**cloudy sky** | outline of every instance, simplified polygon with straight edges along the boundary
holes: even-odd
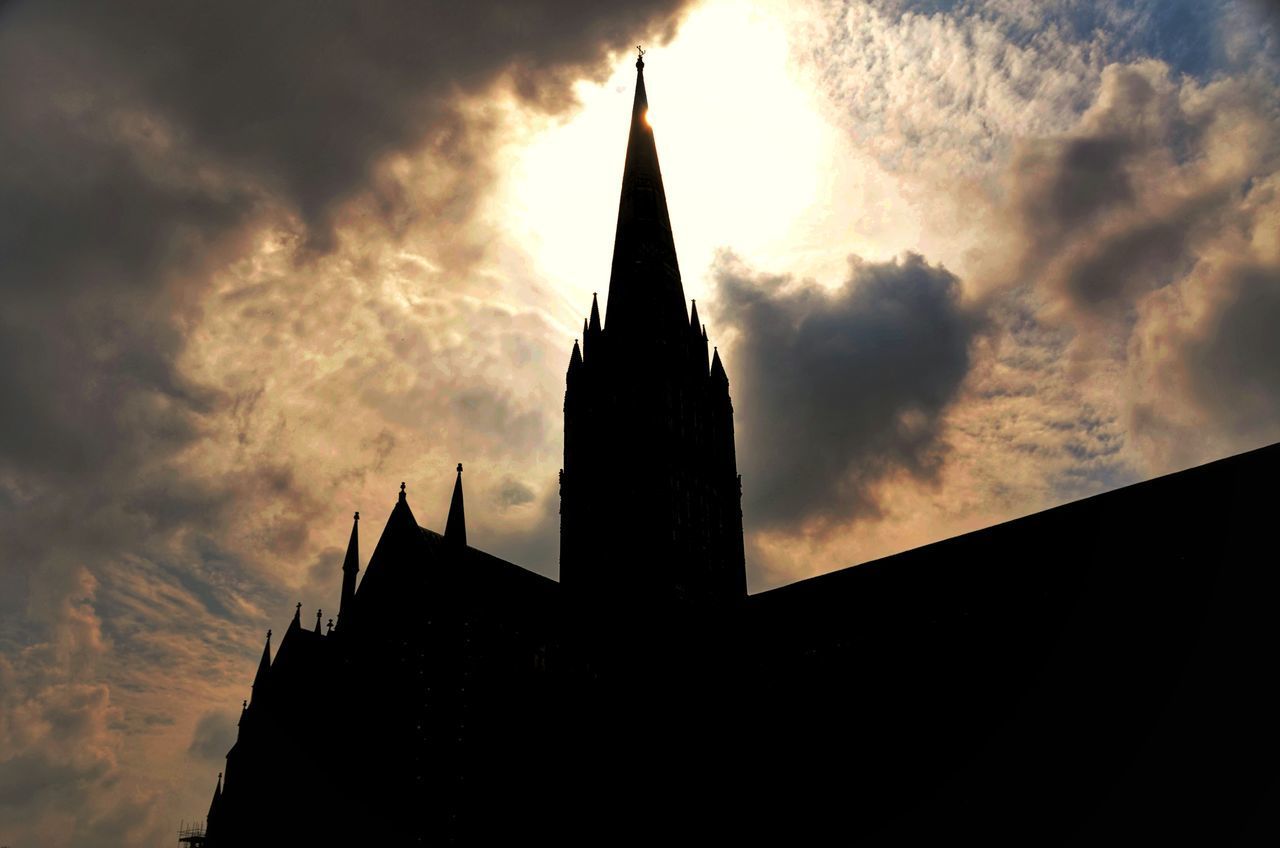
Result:
[[[581,0],[422,2],[18,2],[0,4],[0,524],[0,845],[167,845],[179,819],[203,816],[267,627],[286,624],[296,601],[334,613],[351,511],[363,511],[366,558],[403,479],[420,522],[442,527],[456,462],[465,461],[471,543],[555,576],[564,367],[593,291],[605,292],[634,75],[632,44],[648,45],[647,84],[684,279],[728,365],[737,416],[751,590],[769,588],[1280,439],[1280,18],[1261,0],[878,0],[603,4]],[[299,775],[324,774],[321,742]]]

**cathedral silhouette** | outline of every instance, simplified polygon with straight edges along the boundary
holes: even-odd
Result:
[[[1274,830],[1278,706],[1271,689],[1278,638],[1273,527],[1280,451],[1276,445],[873,562],[748,597],[729,379],[693,305],[687,311],[647,101],[640,55],[605,317],[594,300],[566,374],[559,583],[467,545],[461,464],[442,535],[419,525],[402,488],[360,580],[357,512],[345,557],[337,622],[304,622],[300,603],[273,656],[270,631],[208,814],[204,846],[750,842],[916,844],[968,838],[1025,844],[1173,840],[1223,844]]]

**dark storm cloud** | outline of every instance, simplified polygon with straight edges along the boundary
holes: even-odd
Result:
[[[723,257],[717,270],[719,317],[735,337],[729,368],[735,401],[748,521],[765,529],[785,526],[824,529],[877,514],[874,485],[896,472],[927,480],[936,472],[947,449],[940,437],[941,418],[970,369],[970,347],[979,323],[961,303],[960,281],[943,267],[931,265],[918,255],[909,253],[890,263],[872,263],[852,258],[850,277],[834,292],[784,277],[755,274],[731,257]]]
[[[351,196],[372,190],[388,211],[400,202],[374,171],[385,155],[426,146],[467,173],[441,205],[451,218],[465,218],[470,196],[483,181],[483,140],[451,107],[457,93],[477,91],[511,69],[521,94],[550,108],[565,105],[572,76],[599,68],[606,51],[668,20],[680,3],[629,4],[620,10],[591,3],[563,0],[541,3],[80,3],[15,4],[0,21],[0,243],[5,360],[14,364],[0,388],[11,410],[0,433],[0,450],[8,462],[76,465],[124,439],[127,426],[112,432],[117,402],[144,405],[133,412],[161,435],[188,436],[194,391],[173,369],[193,286],[244,246],[233,238],[264,207],[301,219],[307,244],[320,251],[332,246],[337,209]],[[89,421],[110,428],[92,433]]]
[[[370,2],[176,3],[143,1],[126,3],[64,3],[39,11],[47,36],[118,69],[115,76],[177,125],[205,153],[246,172],[277,196],[285,196],[311,227],[310,234],[322,248],[331,241],[332,203],[366,186],[373,166],[385,152],[427,143],[449,157],[474,157],[465,128],[451,117],[449,101],[456,91],[476,91],[510,67],[521,95],[553,107],[565,104],[571,69],[592,68],[604,59],[602,48],[622,48],[682,5],[671,0],[612,6],[578,0],[461,3],[385,0]]]

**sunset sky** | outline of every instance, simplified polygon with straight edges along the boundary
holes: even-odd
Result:
[[[178,819],[203,817],[268,627],[284,628],[296,603],[335,613],[351,512],[361,510],[363,567],[403,480],[420,523],[442,529],[457,461],[464,462],[470,544],[555,577],[564,372],[594,290],[605,297],[639,43],[684,285],[724,357],[734,398],[750,589],[761,591],[1280,439],[1280,15],[1261,0],[880,0],[605,4],[580,0],[501,2],[17,2],[0,5],[0,520],[0,846],[170,845]],[[292,777],[323,779],[326,749],[320,741]]]

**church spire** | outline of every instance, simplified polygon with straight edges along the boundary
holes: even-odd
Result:
[[[602,328],[598,303],[597,293],[593,292],[593,298],[589,321],[584,323],[582,346],[582,355],[584,359],[593,355],[593,351],[598,350],[597,343],[600,337]]]
[[[222,787],[223,777],[223,773],[219,772],[218,776],[217,783],[206,819],[207,824],[216,820],[219,816],[219,810],[223,792]]]
[[[728,386],[728,377],[718,353],[718,346],[714,351],[713,357],[710,369],[710,374],[713,384],[720,386],[727,392]]]
[[[687,315],[667,204],[649,112],[644,76],[644,51],[640,50],[636,64],[637,78],[622,184],[605,325],[611,335],[635,333],[644,337],[668,341],[687,324]]]
[[[705,376],[708,372],[708,342],[705,330],[705,326],[700,323],[695,299],[692,303],[690,323],[690,329],[696,367],[699,374]]]
[[[457,464],[457,474],[444,534],[444,539],[448,542],[462,546],[466,546],[466,535],[462,480],[462,463]],[[577,348],[575,343],[575,353]]]
[[[271,662],[271,640],[272,632],[269,628],[266,635],[266,640],[254,681],[252,685],[254,694],[259,694],[270,672]]]
[[[358,532],[359,512],[354,512],[353,523],[347,550],[342,569],[343,576],[338,619],[340,625],[343,620],[343,615],[351,610],[356,588],[356,581],[359,570],[358,539]]]

